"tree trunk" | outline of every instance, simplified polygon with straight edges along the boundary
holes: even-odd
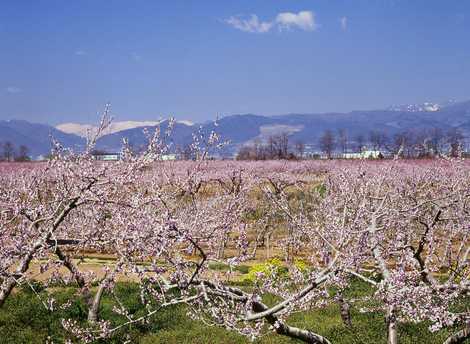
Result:
[[[270,325],[274,326],[277,334],[286,336],[292,338],[297,339],[305,343],[312,344],[332,344],[329,340],[324,337],[309,330],[305,330],[290,326],[286,324],[280,320],[273,314],[272,314],[265,317],[265,318]],[[253,302],[252,307],[254,312],[262,312],[267,310],[269,308],[261,302]]]
[[[94,297],[88,312],[88,322],[91,324],[95,324],[98,320],[99,310],[102,297],[104,291],[107,285],[114,279],[117,272],[121,267],[123,263],[122,259],[117,262],[115,267],[113,271],[108,273],[102,280]]]
[[[57,246],[55,249],[55,252],[58,257],[62,262],[64,266],[68,269],[73,276],[79,287],[82,288],[85,286],[85,280],[83,276],[77,267],[73,262],[71,258],[63,253],[61,249]]]
[[[305,343],[314,344],[332,344],[329,340],[324,337],[309,330],[305,330],[290,326],[286,324],[275,315],[275,313],[270,313],[262,316],[270,325],[274,327],[277,334],[286,336],[290,338],[297,339]],[[269,307],[260,301],[256,301],[252,299],[252,296],[237,288],[225,286],[219,286],[209,281],[196,282],[199,283],[204,283],[207,287],[212,288],[216,291],[220,287],[222,292],[225,291],[234,296],[226,295],[230,298],[234,297],[243,303],[251,301],[251,308],[254,314],[268,311]]]
[[[7,277],[3,282],[0,288],[0,308],[2,307],[8,297],[15,286],[17,282],[16,283],[16,278],[12,277]],[[19,265],[15,271],[15,275],[20,276],[28,270],[31,261],[37,249],[38,243],[36,243],[33,247],[28,253],[21,261]]]
[[[388,344],[398,344],[397,327],[396,317],[393,310],[389,310],[386,321],[387,321],[387,326]]]
[[[27,252],[25,256],[21,259],[18,266],[15,271],[14,275],[21,276],[28,270],[29,266],[35,255],[38,250],[45,245],[55,231],[60,225],[64,220],[71,210],[75,208],[79,198],[74,198],[68,203],[56,217],[50,229],[45,231],[41,236],[32,246]],[[0,308],[2,307],[6,299],[10,294],[17,282],[15,277],[7,277],[3,282],[0,288]],[[30,225],[38,228],[38,222],[34,222]]]
[[[270,258],[270,233],[268,233],[266,237],[266,260],[269,260]]]
[[[223,259],[226,245],[226,239],[224,238],[220,243],[218,249],[217,255],[217,259]]]
[[[346,302],[342,296],[343,295],[339,295],[338,300],[337,298],[340,309],[340,313],[343,324],[347,327],[352,327],[352,324],[350,312],[350,307],[349,303]]]
[[[87,319],[90,324],[95,324],[98,320],[98,316],[100,304],[102,296],[107,281],[106,277],[100,284],[97,292],[90,307],[88,314],[88,319]]]
[[[466,339],[470,338],[470,322],[467,322],[466,327],[461,330],[450,336],[449,336],[443,344],[459,344],[463,343],[467,340]]]

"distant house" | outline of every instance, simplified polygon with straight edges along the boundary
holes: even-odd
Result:
[[[121,154],[119,153],[100,153],[96,154],[93,154],[94,158],[99,161],[119,161],[121,158]]]
[[[33,160],[38,161],[43,161],[48,160],[48,156],[44,155],[40,155],[34,158],[36,159]]]
[[[161,156],[161,160],[165,161],[176,160],[177,160],[177,155],[175,154],[166,154]]]
[[[385,157],[381,151],[365,150],[359,153],[345,153],[341,156],[345,159],[381,159]]]

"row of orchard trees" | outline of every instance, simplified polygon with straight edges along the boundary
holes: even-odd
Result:
[[[465,152],[464,136],[459,130],[454,128],[447,131],[437,128],[429,128],[403,131],[390,136],[384,130],[371,130],[368,135],[360,134],[350,137],[346,129],[330,130],[325,130],[318,140],[318,148],[327,158],[342,157],[349,152],[361,153],[364,149],[382,152],[391,156],[400,156],[406,158],[423,158],[436,157],[445,155],[455,157],[461,156]],[[281,133],[277,135],[270,135],[264,142],[257,140],[250,144],[242,146],[237,155],[238,160],[300,159],[306,157],[306,144],[299,139],[292,144],[287,133]]]
[[[10,140],[5,142],[0,142],[0,161],[5,161],[9,162],[14,161],[28,161],[30,160],[28,147],[24,145],[21,145],[17,148]]]
[[[365,148],[376,151],[380,151],[395,156],[399,155],[406,158],[420,158],[433,157],[445,155],[456,157],[460,156],[465,149],[464,144],[464,137],[460,130],[455,128],[445,131],[440,128],[429,128],[425,129],[417,129],[402,131],[390,136],[384,130],[371,130],[368,135],[359,134],[350,138],[346,129],[340,129],[336,132],[330,130],[326,130],[319,139],[319,148],[326,156],[331,157],[344,154],[348,152],[356,152],[360,153]]]
[[[270,330],[309,343],[330,343],[328,339],[313,331],[288,325],[289,317],[293,312],[314,310],[332,302],[340,302],[346,324],[349,316],[347,305],[360,304],[365,312],[382,312],[386,321],[389,343],[398,343],[397,325],[402,322],[429,322],[431,332],[448,327],[456,330],[446,343],[455,343],[470,335],[465,326],[470,322],[470,312],[458,304],[469,294],[470,222],[470,182],[468,166],[460,162],[445,161],[430,165],[407,165],[398,161],[377,165],[359,164],[299,163],[286,165],[281,169],[269,162],[262,165],[204,161],[204,147],[217,145],[217,136],[213,134],[194,145],[200,159],[192,162],[160,162],[158,157],[166,152],[166,132],[149,135],[148,149],[139,156],[131,155],[124,146],[122,161],[113,164],[99,163],[89,157],[94,139],[85,153],[78,155],[63,151],[57,143],[52,161],[33,170],[0,175],[0,308],[18,285],[28,285],[33,288],[31,266],[39,261],[41,273],[51,272],[50,287],[56,286],[58,281],[78,285],[81,291],[65,303],[57,303],[51,291],[48,297],[38,293],[45,307],[52,311],[70,306],[75,298],[86,298],[88,306],[88,325],[84,326],[75,319],[62,319],[62,325],[73,336],[85,342],[111,335],[124,326],[144,321],[165,307],[185,303],[191,315],[210,324],[221,326],[255,338]],[[261,242],[255,233],[275,230],[277,247],[283,250],[286,270],[281,273],[275,269],[257,275],[254,286],[248,290],[231,286],[226,277],[209,273],[209,262],[220,261],[233,266],[252,258]],[[72,257],[84,251],[110,252],[115,255],[117,263],[107,266],[100,275],[78,269]],[[145,314],[137,315],[125,307],[114,290],[117,277],[133,279],[140,287],[139,301],[145,306]],[[355,278],[369,283],[373,293],[362,300],[348,300],[344,293]],[[103,293],[113,295],[115,302],[114,312],[122,315],[121,323],[111,322],[99,313]],[[277,295],[279,302],[269,307],[261,300],[266,293]],[[292,257],[301,257],[305,263],[301,268]],[[223,247],[230,247],[230,257],[223,252]],[[97,283],[97,290],[91,289],[91,283]]]
[[[305,150],[305,146],[302,141],[295,142],[295,151],[292,151],[292,148],[289,143],[289,138],[287,133],[281,133],[277,135],[272,135],[268,137],[265,143],[264,143],[259,140],[255,140],[252,144],[241,147],[237,155],[237,160],[261,160],[284,159],[294,159],[303,157]]]

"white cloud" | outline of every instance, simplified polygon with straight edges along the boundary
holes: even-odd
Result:
[[[340,18],[340,23],[342,31],[343,30],[347,30],[348,24],[348,18],[344,16]]]
[[[252,14],[249,16],[232,16],[224,22],[237,29],[245,32],[256,33],[267,33],[276,26],[280,31],[295,28],[307,31],[312,31],[316,30],[318,26],[315,21],[315,14],[311,11],[301,11],[297,13],[285,12],[279,13],[273,21],[261,21],[256,14]]]
[[[87,52],[83,50],[76,50],[75,53],[75,55],[80,56],[82,56],[87,55]]]
[[[14,86],[10,86],[6,88],[6,91],[11,94],[16,94],[21,92],[22,90],[19,88]]]
[[[276,22],[278,25],[280,30],[286,29],[297,28],[307,31],[312,31],[316,30],[318,26],[315,21],[315,14],[311,11],[301,11],[297,13],[298,14],[289,12],[279,13],[276,18]]]
[[[253,14],[247,18],[244,18],[240,16],[233,16],[226,20],[226,23],[237,29],[245,32],[258,33],[264,33],[270,31],[274,23],[268,22],[261,22],[257,15]]]

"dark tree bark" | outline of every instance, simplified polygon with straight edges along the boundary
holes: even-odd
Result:
[[[460,344],[465,342],[466,340],[470,338],[470,322],[468,322],[464,328],[456,333],[448,337],[446,340],[443,344]]]
[[[344,300],[344,298],[340,294],[337,299],[340,309],[340,313],[343,324],[347,327],[352,327],[352,323],[350,311],[350,306],[348,302]]]

